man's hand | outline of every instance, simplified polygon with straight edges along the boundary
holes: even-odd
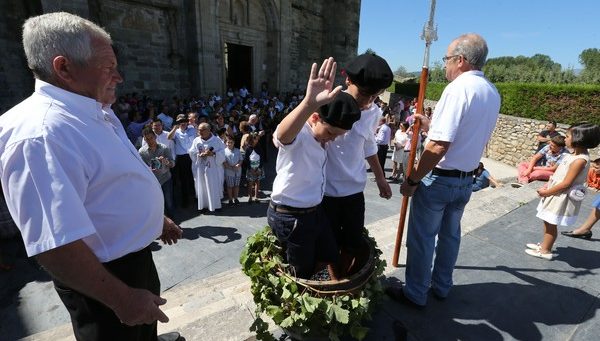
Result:
[[[406,179],[401,185],[400,188],[400,193],[404,196],[410,197],[413,196],[418,186],[419,185],[413,186],[409,185]]]
[[[129,326],[144,324],[150,324],[158,320],[159,321],[165,323],[169,321],[169,319],[159,307],[167,302],[165,299],[155,295],[149,291],[144,289],[130,288],[129,289],[126,294],[119,300],[118,299],[119,305],[112,308],[115,313],[121,322]]]
[[[163,231],[160,237],[159,237],[164,244],[172,245],[177,243],[178,239],[181,239],[183,230],[169,218],[165,216],[163,226]]]
[[[413,117],[416,121],[417,119],[419,120],[421,125],[420,128],[423,132],[427,132],[428,131],[430,126],[430,122],[431,122],[429,118],[421,114],[414,114]]]
[[[390,187],[388,182],[382,177],[376,179],[376,181],[379,191],[379,195],[381,198],[390,199],[392,196],[392,192],[391,187]]]

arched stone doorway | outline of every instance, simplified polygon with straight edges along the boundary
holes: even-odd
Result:
[[[358,36],[360,1],[350,0],[344,1],[344,6],[340,8],[340,1],[328,2],[313,2],[306,0],[183,0],[192,7],[185,17],[197,24],[186,24],[187,42],[190,47],[189,64],[198,70],[191,68],[189,76],[193,94],[203,94],[226,91],[228,84],[233,84],[235,75],[229,72],[231,63],[249,64],[249,75],[235,79],[235,82],[251,82],[246,86],[256,93],[264,81],[268,84],[268,89],[272,95],[277,91],[288,92],[301,92],[306,83],[305,76],[313,62],[329,56],[334,56],[340,65],[355,56]],[[227,46],[235,48],[240,45],[240,61],[226,59],[231,50]],[[343,31],[332,29],[341,25],[345,27]]]
[[[252,92],[258,93],[263,83],[267,83],[272,90],[279,87],[277,73],[280,64],[278,59],[279,19],[277,10],[273,0],[222,0],[217,2],[218,10],[218,39],[221,50],[222,66],[221,91],[225,92],[228,87],[239,89],[242,85]]]

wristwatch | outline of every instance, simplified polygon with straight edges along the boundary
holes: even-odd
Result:
[[[416,186],[421,182],[419,181],[413,181],[409,176],[408,178],[407,176],[406,181],[409,186]]]

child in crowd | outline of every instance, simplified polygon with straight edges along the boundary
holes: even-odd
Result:
[[[264,173],[260,149],[256,147],[260,137],[253,133],[250,133],[246,139],[246,145],[244,161],[246,165],[246,177],[248,197],[249,197],[248,202],[250,205],[253,201],[254,196],[254,202],[258,202],[258,196],[260,189],[260,180],[264,179]]]
[[[333,88],[335,78],[336,64],[332,58],[327,58],[318,71],[316,63],[312,66],[305,96],[300,104],[287,115],[277,127],[273,135],[273,141],[278,150],[276,165],[277,174],[273,183],[273,191],[267,212],[268,222],[275,235],[286,251],[287,261],[296,277],[309,278],[326,265],[333,280],[338,278],[337,265],[339,258],[338,248],[328,221],[321,204],[323,199],[325,184],[325,165],[327,157],[326,146],[328,142],[345,133],[360,117],[360,109],[352,96],[341,91],[341,86]]]
[[[502,185],[494,178],[493,178],[482,162],[479,162],[478,168],[474,170],[474,175],[472,190],[474,192],[481,190],[490,186],[490,182],[493,187],[499,187]]]
[[[239,204],[238,195],[241,176],[241,168],[242,160],[240,152],[240,149],[234,147],[234,137],[228,134],[225,139],[226,145],[225,152],[224,173],[229,206],[235,204]]]
[[[409,124],[405,122],[398,122],[398,128],[394,135],[394,151],[392,157],[393,164],[392,173],[391,177],[388,179],[395,181],[400,181],[404,173],[403,168],[403,164],[404,148],[407,142],[408,138],[407,130],[409,126]]]
[[[588,173],[587,180],[588,187],[596,189],[596,190],[600,190],[600,158],[598,158],[591,163],[590,169]]]
[[[544,233],[542,242],[538,244],[533,243],[527,244],[525,252],[529,255],[547,260],[551,260],[553,256],[551,250],[557,236],[557,225],[569,226],[575,223],[581,204],[582,197],[576,194],[585,183],[590,161],[587,149],[596,147],[600,142],[600,127],[590,123],[580,123],[572,126],[567,130],[565,141],[568,148],[573,150],[573,154],[565,155],[556,171],[549,180],[547,186],[539,189],[538,193],[542,198],[537,209],[537,217],[543,220],[544,228]]]
[[[517,168],[518,172],[518,182],[522,184],[526,184],[530,182],[538,180],[543,181],[547,181],[556,170],[561,161],[562,156],[569,153],[565,148],[565,141],[564,137],[560,135],[556,135],[550,139],[550,142],[538,151],[534,155],[529,162],[523,162],[519,164]]]

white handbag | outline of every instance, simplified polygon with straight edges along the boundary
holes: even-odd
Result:
[[[568,194],[570,199],[577,202],[582,201],[585,197],[587,190],[585,186],[580,184],[572,186],[569,190],[569,194]]]

